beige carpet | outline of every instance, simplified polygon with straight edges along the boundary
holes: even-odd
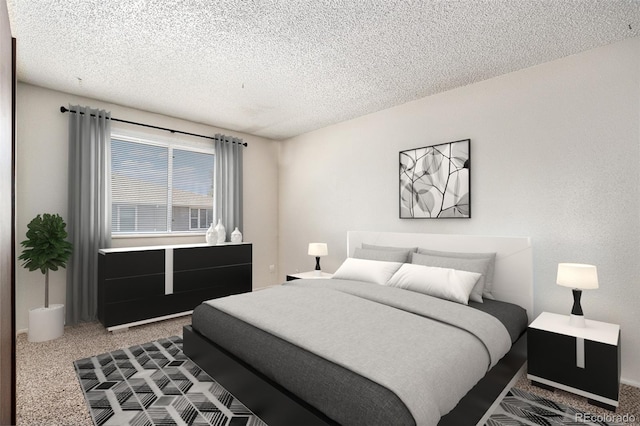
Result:
[[[70,426],[93,425],[73,365],[75,360],[175,335],[182,336],[182,327],[191,323],[191,316],[131,328],[127,332],[110,333],[98,323],[88,323],[71,327],[65,327],[65,333],[63,337],[49,342],[33,343],[28,342],[26,333],[19,335],[16,344],[17,394],[17,421],[19,426],[50,425]]]
[[[17,341],[17,418],[19,426],[46,425],[77,426],[93,424],[91,419],[73,367],[73,361],[83,358],[175,335],[182,336],[182,327],[191,323],[191,316],[131,328],[128,332],[108,333],[99,323],[89,323],[71,327],[66,327],[64,336],[53,341],[40,343],[28,343],[26,334],[19,335]],[[550,392],[530,385],[524,376],[515,385],[520,388],[594,414],[606,414],[610,412],[588,404],[585,399],[562,391]],[[620,402],[617,414],[633,414],[637,422],[640,426],[640,389],[622,384]]]
[[[514,386],[518,388],[555,401],[563,404],[568,405],[583,411],[599,415],[612,415],[610,414],[623,415],[628,414],[636,419],[634,423],[628,423],[628,426],[636,425],[640,425],[640,388],[633,387],[628,385],[622,384],[620,390],[619,405],[615,413],[588,403],[587,398],[581,397],[565,391],[560,390],[550,391],[531,385],[529,380],[526,379],[526,375],[523,375]]]

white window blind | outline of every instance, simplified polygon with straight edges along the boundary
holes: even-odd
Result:
[[[172,180],[173,230],[177,231],[200,230],[206,230],[210,225],[213,219],[213,174],[215,161],[213,155],[199,152],[189,151],[181,149],[173,149],[173,167]],[[191,217],[194,210],[198,213],[198,219],[195,223]]]
[[[212,220],[213,210],[213,182],[215,159],[213,153],[207,153],[182,147],[162,146],[135,141],[112,139],[112,232],[116,234],[137,233],[162,233],[200,231],[207,229]],[[195,210],[197,220],[192,219]]]

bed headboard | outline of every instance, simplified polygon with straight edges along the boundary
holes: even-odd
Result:
[[[353,231],[349,231],[347,237],[347,253],[350,258],[356,247],[361,247],[362,243],[396,247],[418,247],[428,249],[457,252],[495,252],[496,256],[493,289],[492,293],[496,299],[516,304],[526,309],[530,323],[533,318],[533,266],[531,241],[529,237],[511,237],[441,234]]]

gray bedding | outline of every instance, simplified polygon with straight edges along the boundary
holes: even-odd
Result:
[[[497,319],[503,324],[509,333],[513,345],[526,329],[528,324],[528,320],[526,310],[519,306],[514,304],[485,298],[483,303],[469,301],[469,307],[480,310],[495,317]]]
[[[347,369],[313,354],[204,303],[195,308],[193,315],[193,326],[197,331],[223,347],[331,418],[343,425],[369,426],[374,425],[392,425],[415,426],[415,422],[409,410],[395,394],[386,388]]]
[[[478,310],[400,289],[351,281],[329,280],[295,280],[286,285],[263,291],[212,300],[198,307],[193,313],[193,324],[195,329],[235,354],[342,424],[436,424],[439,418],[453,408],[461,397],[508,351],[512,338],[499,320]]]

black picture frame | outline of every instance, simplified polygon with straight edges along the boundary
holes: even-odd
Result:
[[[470,138],[457,141],[400,151],[399,156],[399,218],[404,219],[418,219],[471,218],[471,163]]]

